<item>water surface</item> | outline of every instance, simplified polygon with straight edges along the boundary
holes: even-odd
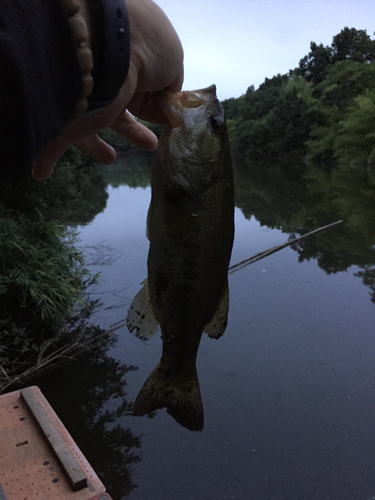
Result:
[[[355,201],[364,199],[353,186],[352,172],[339,174],[293,165],[240,165],[237,169],[236,233],[232,258],[233,264],[270,247],[284,243],[290,234],[299,234],[344,217],[345,224],[293,247],[285,249],[230,275],[230,307],[228,328],[219,341],[202,336],[197,363],[205,416],[203,433],[191,432],[180,426],[162,409],[151,417],[131,417],[131,404],[162,354],[160,336],[146,343],[135,338],[124,327],[116,331],[111,345],[41,380],[39,385],[102,479],[114,499],[149,500],[219,500],[248,498],[259,500],[366,500],[375,498],[375,341],[374,273],[374,235],[366,229],[374,216],[374,195],[366,194],[367,211]],[[109,176],[107,207],[88,225],[81,227],[81,243],[92,272],[102,271],[102,279],[92,294],[104,304],[93,320],[106,329],[124,320],[130,303],[147,274],[148,241],[145,234],[145,223],[151,192],[150,186],[130,187],[121,178],[112,183]],[[357,206],[358,222],[353,221],[351,206]],[[120,171],[131,169],[125,159]]]

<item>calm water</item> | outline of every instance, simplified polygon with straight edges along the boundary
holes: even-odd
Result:
[[[114,499],[149,500],[222,500],[231,499],[282,500],[374,500],[375,493],[375,343],[374,264],[375,200],[371,175],[367,172],[342,171],[334,173],[311,166],[239,165],[237,172],[236,233],[231,264],[286,241],[291,233],[296,235],[342,218],[346,224],[314,237],[299,246],[285,249],[230,275],[230,305],[228,329],[219,341],[202,337],[197,363],[205,415],[205,426],[202,433],[191,432],[181,427],[162,409],[152,417],[131,417],[130,406],[161,354],[160,336],[145,344],[132,336],[125,327],[117,330],[110,346],[37,382],[100,476]],[[133,170],[125,158],[124,164],[104,172],[109,181],[107,207],[89,224],[80,228],[82,245],[92,272],[102,271],[102,279],[91,295],[104,303],[92,320],[106,328],[124,320],[130,303],[145,277],[148,242],[145,235],[145,222],[151,191],[150,187],[129,187],[118,172]]]

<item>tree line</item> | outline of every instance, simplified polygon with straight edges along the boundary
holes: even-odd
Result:
[[[247,89],[246,93],[238,98],[232,98],[223,102],[226,113],[229,135],[233,151],[240,156],[249,158],[276,157],[295,155],[311,160],[354,159],[375,164],[375,40],[371,40],[365,31],[346,27],[334,37],[331,46],[311,42],[309,53],[299,61],[299,66],[283,75],[279,74],[270,79],[266,78],[256,91],[253,85]]]

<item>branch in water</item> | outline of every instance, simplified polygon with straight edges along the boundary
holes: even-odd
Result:
[[[228,274],[231,274],[249,265],[270,255],[276,252],[301,240],[319,232],[325,230],[342,223],[344,221],[340,220],[330,224],[314,230],[299,237],[291,240],[281,245],[273,247],[257,254],[234,265],[229,267]]]

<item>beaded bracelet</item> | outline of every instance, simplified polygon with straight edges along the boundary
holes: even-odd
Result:
[[[83,97],[79,102],[76,110],[75,117],[87,113],[92,113],[110,104],[116,97],[128,74],[130,58],[130,42],[128,14],[125,0],[99,0],[100,11],[99,31],[96,35],[99,39],[95,56],[95,65],[92,51],[89,45],[89,32],[87,24],[83,16],[80,12],[80,5],[79,0],[62,0],[68,15],[68,21],[74,38],[77,44],[77,54],[82,74],[83,92]]]
[[[78,0],[63,0],[64,6],[67,12],[69,25],[77,45],[77,54],[82,74],[83,98],[79,101],[75,113],[74,118],[85,113],[89,106],[88,99],[93,90],[93,86],[94,82],[92,74],[93,66],[93,55],[88,43],[89,41],[89,32],[87,24],[83,16],[80,12],[80,5]]]

